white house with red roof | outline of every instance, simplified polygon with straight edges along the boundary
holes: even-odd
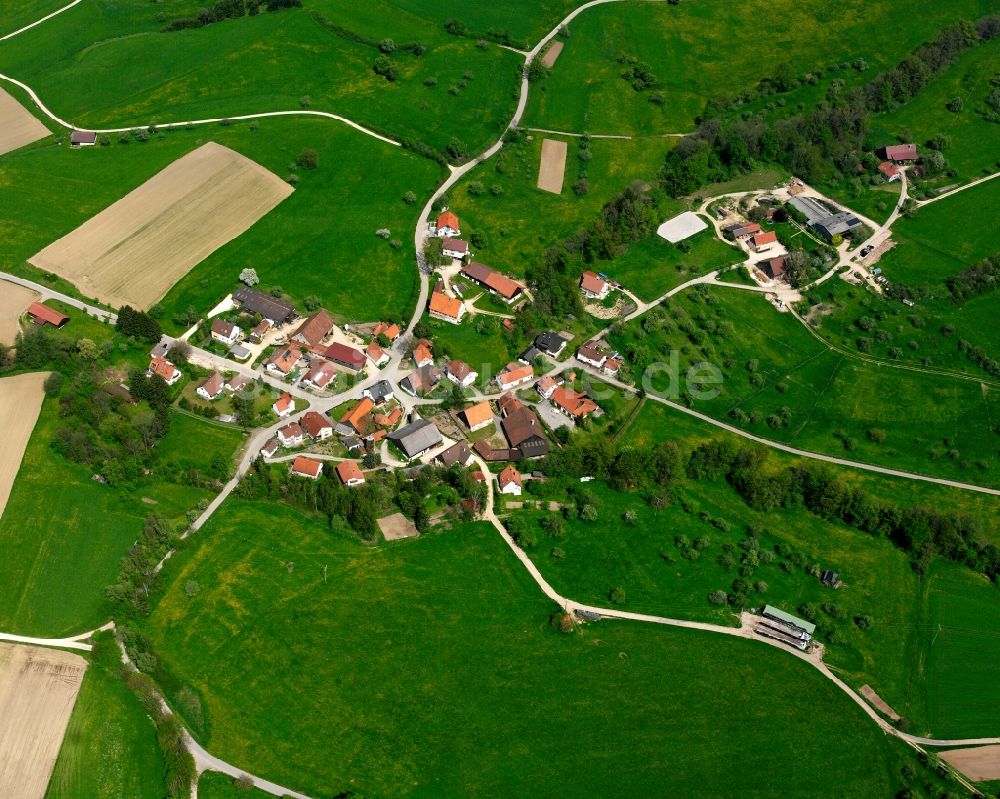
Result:
[[[168,386],[171,386],[181,379],[182,374],[172,362],[162,357],[154,357],[150,363],[147,372],[147,377],[158,376],[164,380]]]
[[[591,299],[603,300],[609,294],[611,287],[609,282],[596,273],[589,271],[584,271],[581,277],[580,287],[584,295]]]
[[[368,344],[366,351],[366,355],[376,368],[380,368],[390,362],[391,358],[382,348],[377,342],[373,341]]]
[[[353,487],[361,485],[365,483],[365,478],[363,473],[357,462],[353,461],[342,461],[336,466],[336,471],[339,478],[344,485],[349,487]]]
[[[323,463],[318,460],[304,456],[298,456],[294,460],[290,470],[291,475],[304,477],[315,480],[319,478],[322,473],[323,467]]]
[[[197,395],[207,400],[211,401],[216,399],[222,394],[224,385],[224,379],[219,373],[215,372],[200,383],[196,389]]]
[[[500,493],[507,495],[520,496],[522,491],[522,477],[513,465],[507,465],[499,474],[497,478],[497,482]]]
[[[280,418],[284,418],[291,414],[295,408],[294,401],[289,393],[284,392],[278,400],[272,404],[272,411]]]
[[[473,384],[478,377],[478,373],[471,368],[467,363],[459,360],[453,360],[448,363],[446,371],[446,377],[453,382],[463,387],[467,387]]]
[[[433,228],[436,236],[440,237],[455,238],[459,237],[461,233],[459,219],[453,212],[447,210],[438,215]]]
[[[312,366],[301,382],[305,386],[314,388],[318,390],[323,390],[334,378],[336,374],[336,369],[329,361],[322,361]]]

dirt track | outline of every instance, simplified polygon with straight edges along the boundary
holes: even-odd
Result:
[[[28,373],[0,379],[0,450],[3,454],[0,464],[0,517],[2,517],[14,481],[18,472],[25,449],[38,417],[44,393],[43,385],[48,373]],[[0,790],[0,796],[6,795]]]
[[[560,41],[556,41],[548,49],[542,59],[543,66],[550,69],[554,64],[563,50],[564,42]]]
[[[949,750],[940,753],[940,757],[959,770],[974,782],[1000,779],[1000,746],[996,745]]]
[[[40,799],[44,796],[87,665],[86,661],[77,654],[31,646],[0,644],[0,795],[7,799]]]
[[[239,236],[293,191],[287,183],[254,162],[226,147],[210,142],[178,160],[108,208],[32,257],[29,262],[41,269],[55,273],[75,284],[81,291],[115,308],[127,303],[144,310],[162,298],[178,279],[222,245]]]
[[[30,113],[12,96],[0,88],[0,155],[7,153],[50,135],[50,131]]]
[[[26,288],[5,282],[0,292],[0,343],[7,344],[12,344],[18,331],[18,318],[27,309],[30,304],[40,297],[37,293]]]
[[[560,194],[563,187],[567,146],[566,142],[549,139],[544,139],[542,148],[537,187],[545,191]]]

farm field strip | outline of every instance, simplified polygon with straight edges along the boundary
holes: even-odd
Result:
[[[134,191],[29,259],[32,265],[65,278],[112,307],[127,304],[146,309],[163,297],[175,282],[221,246],[243,233],[294,191],[289,184],[238,153],[211,142],[177,160]]]
[[[87,665],[80,655],[48,649],[0,643],[0,795],[22,799],[40,799],[44,796]]]
[[[0,379],[0,449],[4,454],[0,467],[0,517],[2,517],[27,444],[38,418],[44,396],[43,386],[48,373],[29,373]]]
[[[0,156],[44,138],[49,135],[49,130],[8,93],[0,87]]]
[[[18,319],[32,303],[40,298],[40,294],[34,290],[17,285],[6,285],[0,293],[0,344],[12,345],[19,329]]]

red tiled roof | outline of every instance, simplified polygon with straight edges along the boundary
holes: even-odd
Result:
[[[68,316],[39,302],[33,302],[26,311],[39,324],[49,324],[58,327],[70,320]]]
[[[451,360],[448,365],[447,370],[449,374],[460,381],[464,381],[473,371],[471,366],[460,360]]]
[[[497,376],[502,386],[509,385],[525,379],[533,375],[533,369],[531,365],[522,365],[511,363]]]
[[[462,239],[449,237],[442,240],[442,249],[444,249],[457,252],[468,253],[469,247],[468,243]],[[457,230],[457,224],[453,226]]]
[[[359,479],[364,481],[364,475],[357,462],[353,461],[341,461],[336,468],[338,476],[345,485],[351,480]]]
[[[316,438],[321,434],[324,429],[332,429],[332,422],[318,412],[310,411],[304,415],[300,421],[302,427],[311,438]]]
[[[322,467],[322,462],[305,456],[297,456],[294,461],[291,470],[293,473],[311,477],[316,477],[320,474]]]
[[[436,223],[437,229],[448,228],[456,230],[460,229],[458,217],[451,211],[445,211],[438,216]]]
[[[479,283],[495,291],[506,299],[511,299],[522,289],[516,282],[485,265],[477,262],[472,262],[462,269],[462,274]]]
[[[493,418],[493,412],[488,401],[484,401],[467,408],[462,411],[464,417],[467,425],[471,428]]]
[[[155,357],[150,363],[148,371],[158,376],[167,381],[172,379],[176,371],[176,367],[171,362],[164,358],[160,357]]]
[[[415,347],[413,354],[414,362],[418,365],[420,365],[433,360],[430,347],[426,343],[422,342]]]
[[[506,415],[522,408],[524,406],[515,394],[509,392],[501,395],[497,401],[498,407],[501,413],[506,416]]]
[[[878,167],[879,171],[887,178],[893,177],[899,174],[900,170],[893,163],[886,161],[879,164]]]
[[[295,332],[291,338],[304,341],[307,344],[313,345],[321,342],[330,332],[334,326],[333,320],[325,311],[321,309],[308,318]]]
[[[551,401],[576,418],[583,418],[599,408],[585,393],[564,387],[558,387],[552,392]]]
[[[776,233],[772,231],[766,231],[753,236],[752,241],[753,246],[758,247],[765,244],[773,243],[777,241]]]
[[[324,350],[324,356],[334,361],[351,367],[358,370],[365,366],[365,354],[354,348],[338,342],[334,342]]]
[[[907,143],[903,144],[885,146],[885,155],[888,160],[916,160],[918,156],[917,145],[912,143]]]
[[[462,308],[462,302],[458,299],[449,297],[442,293],[435,291],[431,296],[429,306],[429,310],[433,313],[437,313],[452,319],[459,319]]]
[[[285,391],[274,404],[274,406],[278,412],[282,412],[292,406],[294,403],[290,394]]]
[[[286,374],[292,369],[302,356],[301,350],[296,347],[286,347],[275,352],[270,361],[277,369]]]
[[[328,384],[335,375],[336,371],[330,362],[322,361],[312,367],[306,375],[305,380],[322,389]]]
[[[355,430],[361,431],[361,423],[364,417],[368,415],[374,408],[374,402],[369,398],[365,397],[360,402],[353,410],[346,413],[340,420],[349,424],[355,428]]]
[[[373,336],[385,335],[390,341],[393,341],[400,336],[401,331],[398,325],[380,322],[374,327]]]
[[[222,376],[219,373],[215,372],[203,381],[202,381],[198,387],[203,389],[211,396],[216,396],[222,391],[224,380]]]
[[[517,470],[513,465],[508,465],[500,472],[497,479],[499,487],[502,489],[512,483],[522,487],[522,480],[521,476]]]
[[[592,271],[585,271],[582,275],[580,285],[582,289],[591,293],[596,294],[603,293],[608,282]]]

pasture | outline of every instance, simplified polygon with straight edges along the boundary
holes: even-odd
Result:
[[[88,662],[78,654],[31,646],[0,644],[0,795],[22,799],[43,799],[86,668]]]
[[[875,6],[856,0],[826,6],[804,5],[787,0],[770,4],[766,24],[767,47],[760,47],[761,23],[757,7],[713,0],[675,5],[660,3],[609,4],[587,10],[571,23],[567,47],[547,79],[533,85],[524,124],[572,132],[637,135],[689,132],[710,98],[721,97],[731,100],[755,89],[761,81],[786,68],[796,77],[846,64],[836,75],[850,86],[872,78],[877,71],[891,67],[944,26],[965,19],[975,19],[996,9],[986,0],[963,0],[929,7],[919,15],[904,13],[911,7],[903,0],[894,0]],[[655,79],[650,87],[637,92],[623,75],[630,67],[629,58],[648,65]],[[869,33],[890,26],[895,33],[888,42]],[[848,66],[860,57],[866,66],[862,72]],[[785,103],[781,95],[767,97],[768,103]]]
[[[39,299],[39,295],[33,291],[11,283],[3,282],[0,297],[0,344],[12,345],[20,328],[19,320],[31,303]]]
[[[0,9],[0,36],[5,36],[24,26],[41,18],[67,4],[58,0],[7,0]]]
[[[580,160],[581,142],[577,139],[569,140],[565,190],[557,195],[539,189],[536,184],[542,148],[542,134],[528,134],[523,141],[508,144],[496,155],[471,171],[450,192],[450,208],[460,217],[464,239],[476,234],[482,235],[482,246],[474,246],[475,259],[506,273],[523,275],[526,261],[535,259],[547,248],[560,242],[597,217],[604,205],[636,181],[651,182],[673,142],[667,139],[621,140],[592,140],[586,148],[590,155],[586,162]],[[588,189],[582,196],[570,188],[577,183],[581,170],[585,170]]]
[[[220,772],[206,771],[200,777],[198,781],[198,799],[269,799],[272,795],[253,787],[248,788],[238,787],[234,784],[234,778]]]
[[[5,454],[0,465],[0,520],[2,518],[27,445],[38,418],[44,396],[44,383],[49,373],[38,372],[0,378],[0,450]]]
[[[49,134],[49,130],[13,97],[0,87],[0,155],[20,148],[45,137]]]
[[[393,36],[398,43],[418,42],[428,49],[420,56],[399,50],[389,56],[397,74],[392,82],[374,71],[379,48],[355,40],[354,5],[329,2],[224,21],[196,29],[161,33],[165,22],[196,16],[199,4],[186,1],[164,9],[136,0],[112,0],[106,3],[82,3],[38,28],[5,43],[0,55],[0,70],[31,85],[55,114],[82,127],[130,127],[276,111],[319,110],[342,115],[385,134],[423,141],[442,153],[457,138],[470,154],[481,151],[501,134],[514,109],[523,57],[493,44],[478,49],[475,40],[446,34],[439,21],[385,12],[377,31],[361,29],[376,41]],[[88,86],[86,101],[75,87]],[[139,61],[145,65],[141,71],[128,68]],[[338,24],[349,32],[342,36]]]
[[[239,236],[293,192],[289,184],[237,152],[210,141],[176,161],[117,202],[29,259],[29,263],[44,271],[54,273],[78,285],[82,292],[113,308],[128,304],[144,310],[157,303],[178,280],[220,247]]]
[[[50,400],[43,407],[36,430],[30,439],[4,515],[0,520],[0,583],[6,587],[0,594],[0,629],[47,637],[78,633],[107,622],[110,609],[103,590],[116,579],[119,561],[136,539],[144,521],[151,513],[177,523],[211,492],[170,480],[160,470],[139,486],[114,489],[91,480],[92,469],[64,460],[50,446],[62,423],[57,402]],[[187,451],[187,463],[179,462],[180,467],[197,464],[206,473],[219,450],[217,437],[227,434],[231,453],[242,436],[237,432],[224,430],[175,414],[169,433],[158,443],[161,448]],[[170,473],[178,481],[185,479],[179,467]],[[168,468],[169,462],[161,454],[161,462]]]
[[[877,731],[845,697],[803,663],[769,646],[700,633],[607,622],[562,636],[545,621],[556,608],[545,601],[494,531],[480,523],[369,550],[284,507],[232,501],[169,567],[171,584],[145,626],[164,668],[201,697],[206,724],[194,734],[218,756],[297,789],[323,795],[350,789],[378,795],[434,797],[557,793],[561,796],[725,795],[733,791],[733,776],[717,762],[741,762],[740,784],[752,795],[811,794],[819,779],[845,797],[892,793],[900,786],[901,748]],[[587,757],[566,758],[565,743],[570,737]],[[190,579],[202,588],[194,601],[182,589]],[[702,742],[712,741],[712,756],[706,759]],[[330,736],[330,719],[337,719],[337,735]],[[793,772],[779,767],[794,757]],[[286,635],[295,618],[295,636]]]
[[[330,121],[270,119],[252,123],[160,132],[148,140],[71,151],[65,147],[41,145],[0,158],[0,234],[6,243],[0,254],[0,267],[74,292],[61,282],[54,283],[24,262],[56,237],[67,234],[185,154],[211,140],[236,151],[280,176],[297,175],[296,190],[248,231],[209,256],[178,282],[162,301],[164,327],[176,333],[188,327],[188,310],[202,314],[235,286],[240,271],[250,264],[258,271],[264,291],[279,286],[299,302],[314,295],[342,321],[371,321],[388,314],[397,318],[411,312],[417,285],[412,253],[390,243],[411,239],[416,211],[402,200],[405,193],[412,190],[421,204],[440,178],[440,168],[434,163]],[[315,149],[320,163],[314,170],[301,169],[293,164],[303,149]],[[375,236],[376,229],[390,229],[391,241]],[[73,195],[74,203],[52,202],[52,197]],[[362,279],[368,291],[356,290]]]
[[[971,381],[867,364],[856,357],[831,350],[789,314],[776,312],[759,294],[728,287],[698,288],[676,295],[664,306],[627,325],[609,340],[627,359],[647,390],[679,399],[694,387],[689,369],[707,363],[717,368],[723,382],[704,386],[709,394],[692,396],[693,408],[762,436],[813,451],[886,466],[992,486],[1000,484],[1000,469],[989,420],[1000,414],[997,396]],[[676,356],[678,369],[670,367]]]
[[[84,797],[157,797],[165,794],[163,757],[156,740],[156,731],[146,711],[124,683],[98,662],[94,662],[85,674],[45,795],[45,799],[80,799]],[[113,643],[108,643],[112,656],[118,651]]]

